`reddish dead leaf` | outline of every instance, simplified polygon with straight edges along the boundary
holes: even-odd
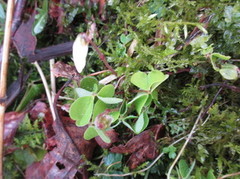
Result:
[[[50,4],[49,13],[50,17],[51,17],[57,20],[58,31],[59,35],[61,33],[63,33],[64,29],[63,22],[63,18],[65,15],[63,8],[61,7],[59,3],[60,3],[60,0],[52,0],[52,2]]]
[[[163,125],[159,124],[161,125],[156,125],[154,126],[150,129],[145,131],[129,140],[126,145],[121,145],[112,147],[110,150],[114,153],[120,153],[131,154],[131,155],[127,163],[130,168],[130,169],[134,169],[142,163],[146,161],[147,160],[152,160],[157,157],[158,153],[158,150],[156,141],[155,137],[159,137],[163,135],[163,131],[164,129]]]
[[[77,127],[73,121],[69,117],[61,116],[61,121],[57,120],[53,122],[49,111],[45,116],[45,126],[48,136],[48,145],[51,144],[52,150],[48,153],[47,153],[42,161],[35,163],[28,167],[26,171],[26,178],[74,178],[77,172],[82,174],[82,178],[87,178],[87,171],[85,167],[79,169],[79,166],[84,166],[84,160],[82,159],[82,155],[85,155],[87,159],[91,159],[93,151],[97,143],[93,140],[87,141],[83,139],[83,135],[87,127]]]
[[[20,113],[16,112],[9,112],[5,114],[4,123],[4,146],[8,146],[12,144],[14,137],[16,133],[17,129],[24,118],[26,113],[24,112]]]
[[[36,11],[35,10],[32,14],[32,15],[28,21],[26,22],[22,22],[22,23],[19,27],[14,35],[13,40],[13,42],[15,46],[17,49],[18,53],[20,57],[27,57],[30,55],[34,54],[34,53],[36,46],[37,41],[36,37],[32,35],[32,28],[35,18]]]
[[[111,142],[112,143],[105,143],[99,136],[95,137],[95,139],[99,146],[101,146],[103,148],[109,148],[113,145],[112,144],[118,141],[118,136],[119,134],[113,129],[106,131],[106,132],[105,134],[110,138]]]
[[[36,119],[40,117],[44,117],[48,110],[46,103],[40,101],[38,102],[37,102],[33,108],[29,111],[29,116],[30,114],[31,119]]]
[[[82,78],[77,71],[75,67],[76,66],[72,66],[64,63],[64,62],[59,61],[54,64],[52,72],[53,72],[56,77],[59,77],[70,78],[74,77],[74,80],[78,80],[77,81],[81,79]]]

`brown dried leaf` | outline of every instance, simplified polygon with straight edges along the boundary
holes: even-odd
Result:
[[[42,161],[33,164],[27,168],[26,173],[26,178],[74,178],[77,172],[81,173],[83,178],[87,178],[87,171],[85,167],[79,170],[79,166],[84,165],[84,160],[82,159],[82,155],[85,155],[87,159],[91,159],[93,151],[97,143],[93,140],[89,141],[83,140],[83,134],[87,127],[77,127],[73,121],[69,117],[61,116],[62,122],[57,120],[53,122],[50,112],[45,114],[45,130],[48,135],[48,148],[53,150],[47,153]]]
[[[157,138],[163,135],[164,127],[160,124],[161,125],[156,125],[151,128],[152,129],[147,130],[136,136],[135,136],[131,139],[124,145],[115,146],[110,149],[111,152],[116,153],[120,153],[131,154],[131,155],[127,163],[131,170],[135,168],[139,165],[147,160],[151,160],[157,157],[158,153],[157,143],[156,142],[156,138]]]
[[[24,112],[19,113],[17,112],[9,112],[5,114],[4,123],[4,146],[8,146],[12,144],[14,137],[16,133],[17,129],[24,118],[26,113]]]
[[[78,81],[79,80],[82,78],[79,74],[74,66],[66,64],[63,62],[59,61],[57,62],[53,65],[53,69],[52,72],[54,73],[55,77],[57,77],[72,78],[73,76],[73,79]]]
[[[14,45],[17,49],[19,56],[23,58],[23,57],[27,57],[30,55],[34,54],[34,53],[36,46],[37,41],[36,37],[32,35],[32,28],[35,18],[36,11],[35,10],[32,14],[32,15],[28,21],[26,22],[22,22],[22,23],[19,27],[14,35],[13,40]]]

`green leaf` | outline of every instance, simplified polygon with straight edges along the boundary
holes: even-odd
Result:
[[[139,115],[141,113],[142,109],[147,101],[147,100],[149,96],[147,93],[146,95],[144,95],[137,99],[134,103],[136,110],[138,113]]]
[[[86,140],[90,140],[97,136],[98,136],[98,134],[95,128],[96,127],[91,126],[89,127],[88,127],[84,133],[84,139]]]
[[[143,96],[148,95],[148,94],[144,92],[141,92],[137,94],[127,105],[128,107],[136,101]]]
[[[230,64],[226,64],[222,65],[222,67],[219,71],[219,72],[225,79],[230,80],[236,80],[238,77],[238,67],[234,65]]]
[[[153,70],[147,75],[146,73],[142,72],[137,72],[133,74],[131,78],[131,82],[136,86],[143,90],[150,90],[151,87],[151,91],[152,91],[163,82],[167,79],[169,75],[166,75],[162,73],[163,72],[157,70]]]
[[[206,29],[201,25],[199,25],[201,24],[197,25],[198,29],[199,29],[205,34],[207,34],[208,33]]]
[[[99,129],[95,128],[96,131],[101,139],[106,143],[110,143],[111,141],[109,137],[104,133],[105,132]]]
[[[122,167],[122,161],[121,163],[123,156],[124,155],[117,153],[111,153],[111,151],[108,155],[103,158],[104,164],[108,166],[111,166],[111,169],[117,169]]]
[[[111,115],[114,119],[112,122],[112,123],[116,121],[116,119],[117,121],[120,115],[120,112],[118,111],[113,111],[115,112],[110,112],[109,115]]]
[[[193,170],[195,166],[196,161],[194,159],[194,161],[191,166],[188,170],[188,172],[186,176],[185,175],[184,179],[189,179],[190,177],[190,175]]]
[[[86,96],[84,97],[78,98],[71,106],[69,111],[70,117],[74,120],[76,120],[76,125],[79,126],[84,126],[88,124],[91,118],[93,110],[94,98],[94,96]]]
[[[124,102],[121,104],[120,110],[119,110],[121,115],[124,115],[127,111],[127,105],[126,101],[122,101]]]
[[[121,43],[126,44],[132,40],[133,39],[131,34],[129,34],[126,36],[125,34],[121,34],[120,39]]]
[[[207,179],[216,179],[216,177],[215,177],[213,169],[209,170],[207,175]]]
[[[99,96],[102,97],[113,97],[113,96],[115,92],[114,86],[111,84],[104,86],[98,93],[98,98]]]
[[[43,84],[34,84],[30,86],[29,86],[21,101],[16,110],[18,112],[23,110],[30,102],[36,98],[41,95],[44,89]]]
[[[5,12],[3,7],[1,3],[0,6],[0,19],[4,20],[5,18]]]
[[[151,71],[148,75],[149,84],[151,88],[151,91],[154,91],[154,89],[166,80],[169,76],[170,75],[166,75],[160,71],[156,70],[152,70],[154,71]]]
[[[176,157],[176,153],[174,152],[176,152],[176,148],[174,146],[170,146],[168,147],[164,147],[163,149],[163,153],[168,153],[169,158],[174,159]]]
[[[39,15],[38,13],[35,17],[35,21],[33,27],[33,35],[36,35],[42,32],[47,22],[48,14],[48,0],[44,0],[43,2],[43,6],[42,9],[39,9]]]
[[[122,119],[123,124],[127,127],[134,132],[135,132],[132,126],[127,122],[125,121],[131,119],[135,119],[139,117],[131,115],[129,116],[128,116]]]
[[[117,104],[122,102],[123,100],[119,98],[104,97],[97,96],[98,98],[98,99],[107,104]]]
[[[135,131],[131,125],[125,121],[123,121],[123,124],[127,127],[134,132],[135,132]]]
[[[75,88],[76,94],[77,92],[78,97],[90,96],[93,95],[93,92],[88,91],[82,88]]]
[[[148,83],[148,77],[146,73],[142,72],[139,71],[139,72],[134,73],[132,76],[130,80],[131,82],[132,83],[139,88],[143,90],[150,90],[150,87]]]
[[[142,132],[147,126],[149,122],[149,119],[146,113],[147,112],[145,112],[141,114],[136,122],[134,126],[134,130],[136,134],[138,134]]]
[[[181,159],[178,163],[179,169],[180,174],[182,178],[185,178],[188,174],[189,168],[187,163],[186,160]]]
[[[106,104],[100,100],[97,100],[97,101],[94,106],[93,113],[93,118],[92,116],[93,120],[94,121],[97,116],[98,115],[104,112],[107,108],[107,104]]]
[[[80,83],[80,87],[88,91],[93,92],[97,92],[99,84],[98,85],[98,80],[96,78],[92,77],[86,77],[82,79]]]
[[[212,53],[212,55],[210,56],[214,57],[224,60],[228,60],[232,57],[229,56],[226,56],[219,53]]]

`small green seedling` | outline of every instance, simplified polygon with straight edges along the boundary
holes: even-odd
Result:
[[[105,142],[109,143],[110,139],[106,136],[104,132],[110,127],[111,123],[118,119],[120,113],[117,111],[111,110],[112,106],[120,103],[123,101],[122,99],[113,97],[115,93],[115,90],[113,85],[100,86],[95,78],[91,77],[87,77],[82,80],[80,84],[80,88],[76,88],[75,90],[79,98],[72,103],[69,113],[71,118],[76,121],[76,126],[82,126],[89,125],[88,129],[85,131],[84,138],[89,140],[99,135]]]
[[[132,117],[128,118],[130,117],[125,118],[123,124],[124,124],[133,131],[137,134],[141,132],[148,126],[149,120],[147,113],[147,110],[143,110],[144,107],[147,107],[151,105],[152,99],[156,99],[158,97],[157,96],[154,90],[170,76],[166,75],[162,73],[163,72],[156,70],[154,70],[148,73],[149,74],[140,71],[133,74],[131,78],[131,83],[132,83],[139,88],[139,92],[134,99],[127,104],[127,108],[128,107],[132,105],[134,106],[139,116],[134,126],[131,126],[127,121],[126,123],[126,119],[131,119]]]

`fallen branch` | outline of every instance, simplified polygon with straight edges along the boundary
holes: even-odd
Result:
[[[40,49],[37,49],[33,55],[29,55],[27,58],[29,62],[41,61],[45,61],[58,57],[62,56],[69,55],[73,52],[72,51],[73,42],[65,42],[67,43],[63,43],[56,45],[55,45]]]

